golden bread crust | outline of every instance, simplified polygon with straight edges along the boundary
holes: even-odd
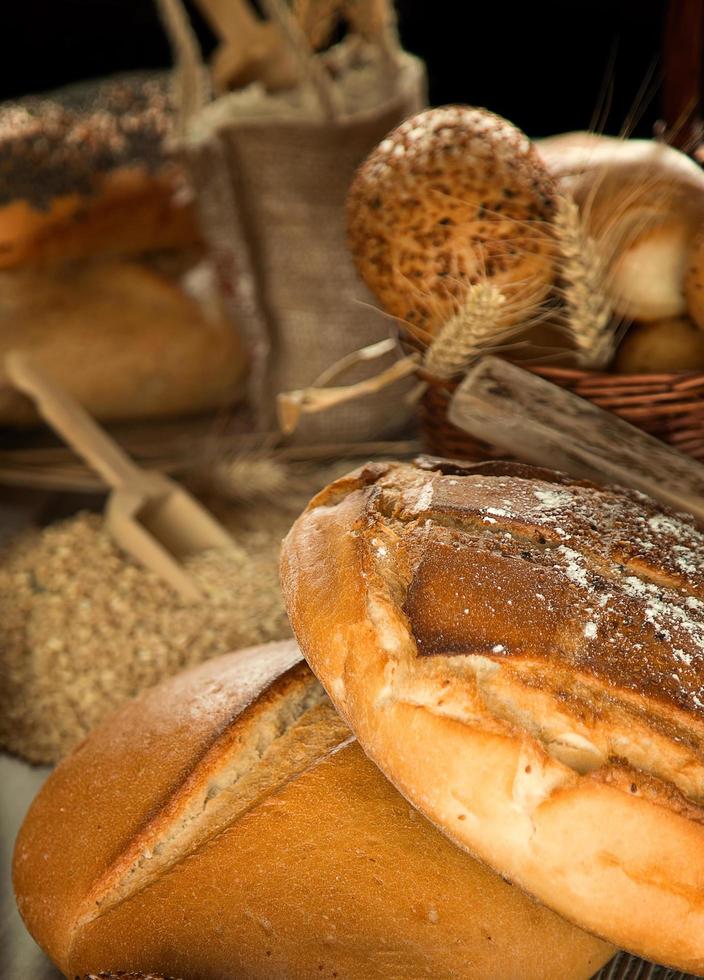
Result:
[[[23,267],[41,268],[59,266],[78,259],[135,255],[159,250],[188,248],[202,243],[192,201],[185,197],[180,176],[167,168],[157,174],[150,173],[145,167],[131,166],[96,178],[96,190],[85,198],[78,193],[67,193],[53,199],[47,207],[40,210],[24,199],[17,199],[0,208],[0,269]]]
[[[401,798],[364,755],[335,714],[292,641],[221,657],[164,683],[115,714],[54,772],[31,809],[15,849],[15,885],[22,914],[34,936],[70,977],[107,971],[138,971],[205,980],[334,977],[356,980],[419,980],[434,977],[494,980],[498,976],[537,980],[587,980],[613,953],[612,947],[569,925],[451,845]],[[267,714],[297,705],[305,692],[317,697],[272,744],[294,738],[286,753],[263,753],[242,776],[250,779],[247,802],[240,793],[224,823],[208,817],[212,801],[203,806],[201,790],[216,783],[233,761],[249,761],[248,735],[266,736]],[[164,862],[156,850],[183,827],[183,813],[190,804],[207,825],[201,837],[181,842],[176,860]],[[137,848],[143,858],[139,881],[119,890]],[[265,785],[252,779],[255,771],[271,772],[276,776]],[[163,861],[155,874],[142,872],[153,861]]]
[[[159,686],[127,705],[89,737],[53,772],[45,788],[36,798],[21,829],[15,849],[13,875],[20,911],[29,929],[56,963],[65,964],[75,922],[82,912],[86,896],[110,864],[131,844],[136,829],[142,830],[152,822],[221,735],[275,678],[298,663],[299,655],[294,646],[272,643],[263,657],[259,651],[246,651],[224,663],[216,675],[208,662],[168,681],[169,699],[164,699]],[[37,855],[49,852],[53,855],[38,880]],[[157,744],[169,751],[154,751]]]
[[[37,424],[37,413],[34,405],[8,382],[1,364],[6,352],[12,349],[26,350],[60,384],[98,418],[105,421],[175,416],[215,410],[230,406],[240,395],[247,358],[237,329],[219,310],[207,311],[170,278],[129,260],[107,260],[81,263],[39,272],[30,269],[0,270],[0,423],[20,426]]]
[[[688,310],[690,315],[700,329],[704,331],[704,235],[700,233],[694,241],[688,260],[688,268],[685,276],[684,287]]]
[[[512,464],[458,465],[427,461],[364,468],[323,490],[297,522],[283,546],[282,577],[290,618],[304,654],[368,753],[407,798],[449,836],[569,919],[643,956],[696,972],[704,970],[704,809],[704,536],[689,518],[667,513],[639,494],[582,483],[549,472]]]

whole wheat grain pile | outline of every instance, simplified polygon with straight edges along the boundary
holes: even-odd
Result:
[[[204,599],[189,605],[154,575],[129,559],[112,542],[97,515],[82,513],[45,529],[26,532],[7,546],[0,565],[0,746],[33,762],[54,762],[64,755],[118,704],[179,669],[240,647],[290,635],[278,584],[278,551],[293,516],[274,507],[261,507],[250,518],[238,516],[229,522],[238,546],[230,551],[205,553],[189,561],[189,568],[204,593]]]

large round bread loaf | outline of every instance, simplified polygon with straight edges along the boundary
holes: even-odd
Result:
[[[120,710],[58,767],[34,802],[16,843],[14,879],[19,908],[31,933],[68,976],[125,971],[153,972],[194,980],[335,977],[346,980],[457,978],[484,980],[586,980],[612,955],[612,948],[566,923],[445,840],[397,793],[362,753],[291,641],[222,657],[171,679]]]
[[[704,973],[704,536],[687,517],[667,514],[642,495],[575,482],[550,471],[508,463],[457,465],[422,459],[415,464],[370,465],[323,489],[293,527],[283,549],[283,582],[290,617],[304,654],[367,752],[405,796],[450,837],[573,922],[645,957],[697,973]]]

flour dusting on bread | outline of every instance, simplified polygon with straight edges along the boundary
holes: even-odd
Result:
[[[704,971],[704,656],[704,534],[689,516],[668,512],[643,495],[620,488],[600,486],[534,467],[502,462],[478,464],[422,459],[357,471],[318,495],[283,542],[283,584],[289,615],[304,654],[370,756],[409,800],[455,841],[564,916],[637,954],[695,972]]]

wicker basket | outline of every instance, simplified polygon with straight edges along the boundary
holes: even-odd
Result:
[[[640,375],[631,375],[584,371],[537,364],[523,365],[528,370],[610,411],[639,428],[668,443],[680,451],[696,459],[704,460],[704,372],[686,372]],[[459,380],[443,381],[426,378],[428,385],[420,410],[423,438],[428,450],[437,455],[474,460],[493,458],[506,455],[499,450],[470,436],[450,423],[446,416],[450,399],[459,384]]]

